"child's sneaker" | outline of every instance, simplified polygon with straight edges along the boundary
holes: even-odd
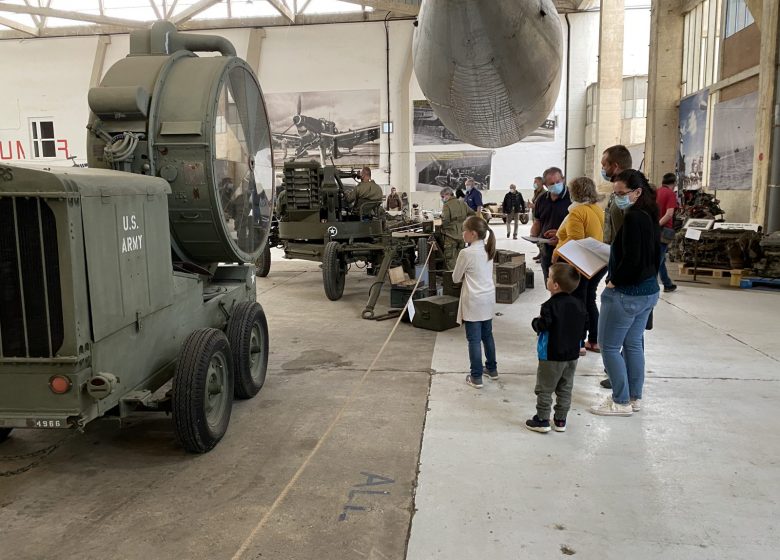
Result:
[[[633,412],[639,412],[641,409],[641,403],[642,403],[641,399],[632,399],[630,402]]]
[[[493,381],[498,380],[499,375],[498,374],[497,370],[495,371],[491,371],[485,368],[483,370],[483,377],[486,376]]]
[[[554,419],[553,422],[553,429],[557,432],[565,432],[566,430],[566,419]]]
[[[479,378],[474,377],[470,375],[467,375],[466,380],[466,384],[475,388],[476,389],[482,389],[483,387],[483,383],[481,377]]]
[[[526,421],[526,426],[529,430],[541,433],[548,433],[551,429],[549,419],[541,420],[535,414],[533,418]]]

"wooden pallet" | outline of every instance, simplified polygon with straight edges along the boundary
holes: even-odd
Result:
[[[718,269],[701,267],[695,268],[691,266],[681,265],[679,267],[679,276],[693,277],[694,275],[715,278],[729,278],[737,274],[741,275],[742,271],[738,270]]]
[[[773,288],[777,289],[780,288],[780,279],[776,278],[771,278],[752,277],[748,278],[742,278],[740,282],[740,288],[746,289],[759,288]]]

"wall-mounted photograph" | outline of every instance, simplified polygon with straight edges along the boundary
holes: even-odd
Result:
[[[714,108],[710,163],[709,184],[710,189],[725,190],[750,190],[752,186],[756,115],[758,107],[758,92],[746,95],[718,103]]]
[[[463,144],[463,141],[447,128],[436,115],[430,104],[427,100],[413,100],[413,141],[415,146],[423,146],[444,145]],[[521,141],[524,142],[554,142],[556,121],[549,117],[537,129]]]
[[[679,109],[680,125],[680,142],[677,159],[677,169],[679,180],[679,185],[684,189],[699,189],[702,184],[704,164],[705,136],[709,90],[705,89],[680,101]]]
[[[328,165],[331,161],[340,166],[361,166],[378,167],[380,152],[380,90],[347,90],[345,91],[277,93],[266,94],[265,99],[271,126],[274,149],[274,164],[278,171],[285,162],[315,160]]]
[[[417,152],[415,168],[417,179],[416,190],[434,192],[448,186],[455,190],[464,188],[466,181],[470,178],[475,181],[475,187],[481,190],[489,190],[493,151],[487,150],[478,150],[474,151],[426,152]]]

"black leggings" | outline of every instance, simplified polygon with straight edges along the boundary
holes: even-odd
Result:
[[[583,302],[587,313],[586,322],[586,326],[588,334],[587,341],[592,344],[596,344],[598,339],[598,330],[599,310],[596,302],[597,296],[597,291],[600,284],[607,272],[606,267],[589,279],[581,275],[580,283],[572,294]]]

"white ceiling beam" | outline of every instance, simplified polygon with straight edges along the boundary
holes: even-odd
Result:
[[[172,18],[173,23],[178,25],[187,21],[198,14],[206,10],[216,4],[223,0],[201,0]]]
[[[173,1],[171,5],[166,14],[166,19],[171,19],[172,16],[176,7],[177,3],[178,0],[173,0]]]
[[[159,9],[157,5],[156,4],[155,0],[149,0],[149,4],[150,4],[158,20],[163,18]]]
[[[39,29],[31,27],[3,17],[0,17],[0,25],[8,27],[26,34],[35,37],[39,36]]]
[[[419,2],[415,4],[401,1],[387,0],[341,0],[347,2],[373,8],[376,10],[397,12],[398,13],[410,15],[418,15],[420,8]]]
[[[296,15],[301,14],[303,14],[308,7],[311,2],[311,0],[305,0],[303,3],[296,12]]]
[[[295,22],[295,15],[292,10],[288,7],[286,3],[281,0],[267,0],[272,6],[284,16],[292,22]]]
[[[148,27],[148,22],[144,22],[98,15],[42,7],[26,6],[0,2],[0,12],[7,12],[58,18],[69,20],[110,25],[114,25],[135,28],[144,28]]]
[[[40,21],[39,28],[43,29],[46,25],[46,16],[41,16]],[[44,7],[48,8],[51,6],[52,0],[47,0],[45,5]],[[39,6],[41,5],[41,1],[39,0]]]

